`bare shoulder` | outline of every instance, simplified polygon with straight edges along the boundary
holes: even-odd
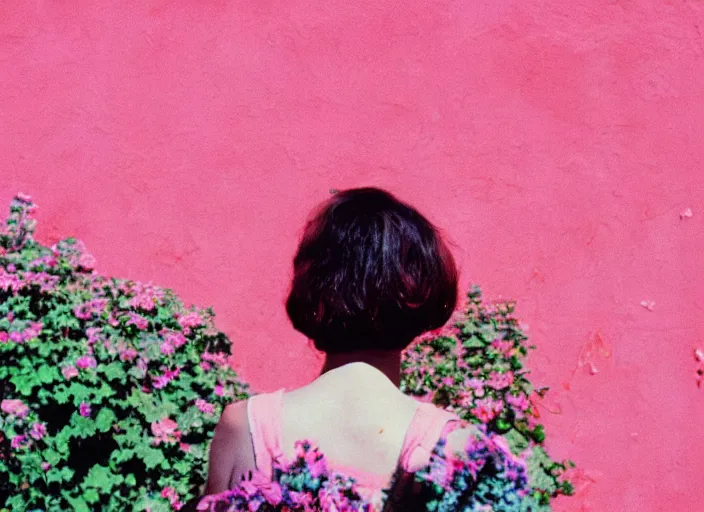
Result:
[[[230,488],[233,481],[239,481],[242,475],[250,469],[254,458],[248,444],[249,428],[247,413],[247,401],[242,401],[226,406],[215,429],[214,436],[210,448],[208,479],[206,490],[207,494],[221,492]]]
[[[248,429],[247,404],[246,399],[229,405],[225,407],[222,413],[216,429],[224,432],[233,433],[240,431],[243,429]]]

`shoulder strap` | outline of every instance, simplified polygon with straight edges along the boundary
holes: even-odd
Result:
[[[272,463],[275,456],[281,455],[279,443],[281,423],[280,417],[284,388],[274,392],[257,395],[249,398],[247,404],[249,426],[257,469],[263,473],[270,479],[273,473]]]
[[[459,426],[461,421],[456,414],[442,409],[430,403],[420,403],[407,432],[399,461],[399,465],[404,472],[414,473],[428,464],[433,450],[441,436],[448,433]]]

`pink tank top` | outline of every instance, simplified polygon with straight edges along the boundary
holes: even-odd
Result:
[[[464,422],[455,414],[437,407],[430,403],[418,402],[418,406],[405,436],[399,460],[399,466],[408,473],[414,473],[428,464],[432,453],[440,437],[460,427]],[[268,478],[272,478],[273,470],[272,464],[274,457],[279,456],[281,461],[288,462],[280,447],[282,437],[281,416],[284,387],[274,392],[254,396],[248,399],[247,407],[249,424],[257,469],[265,474]],[[328,460],[328,469],[335,469],[356,480],[360,492],[365,498],[373,500],[389,482],[387,476],[360,470],[356,468],[333,464]]]

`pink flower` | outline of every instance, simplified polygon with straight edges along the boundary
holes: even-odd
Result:
[[[21,288],[22,284],[19,277],[15,274],[10,273],[6,273],[3,269],[0,269],[0,289],[7,291],[10,290],[16,292]]]
[[[484,383],[480,379],[476,378],[469,379],[465,379],[464,386],[473,390],[473,395],[479,398],[483,397],[485,393],[484,388]]]
[[[178,320],[179,325],[185,330],[191,327],[195,327],[201,325],[202,325],[203,321],[200,315],[196,312],[189,312],[179,317]]]
[[[526,396],[526,395],[522,393],[516,396],[509,394],[506,399],[507,403],[519,411],[524,411],[528,409],[530,405],[529,401]]]
[[[91,408],[89,404],[84,402],[81,402],[79,406],[79,414],[84,417],[89,417],[91,414]]]
[[[142,316],[136,313],[132,312],[127,312],[128,320],[126,325],[134,325],[140,330],[146,330],[148,327],[148,320]]]
[[[33,423],[30,431],[30,435],[33,439],[38,440],[42,439],[46,433],[46,425],[43,423],[36,422]]]
[[[161,389],[174,379],[180,374],[180,369],[176,368],[175,370],[166,370],[163,375],[157,376],[153,378],[153,387],[157,389]]]
[[[454,380],[454,378],[450,376],[449,376],[442,378],[441,382],[444,386],[453,387],[455,383]]]
[[[129,300],[130,307],[139,308],[149,311],[153,310],[156,305],[160,303],[164,296],[163,290],[150,284],[144,285],[140,283],[135,283],[133,289],[129,290],[128,289],[122,290],[126,293],[133,293],[136,295]]]
[[[24,339],[21,333],[16,331],[12,331],[14,332],[10,332],[9,337],[10,341],[17,343],[23,343]]]
[[[492,420],[503,408],[503,402],[497,401],[489,397],[477,401],[475,407],[469,411],[483,423],[486,423]]]
[[[221,384],[217,384],[214,388],[214,391],[217,396],[223,396],[224,394],[224,389],[222,385]]]
[[[509,371],[504,373],[492,372],[487,382],[488,386],[498,390],[508,388],[514,381],[514,377],[513,373]]]
[[[96,359],[91,356],[84,355],[78,358],[75,363],[76,367],[82,369],[95,368],[97,365]]]
[[[165,342],[171,343],[174,347],[178,348],[182,346],[186,343],[186,339],[184,335],[180,332],[173,331],[165,329],[160,330],[160,334]]]
[[[132,360],[136,358],[138,354],[136,350],[132,348],[128,348],[126,349],[122,349],[120,352],[120,356],[119,356],[121,361],[125,361]]]
[[[26,443],[27,439],[26,435],[18,435],[13,438],[11,442],[11,448],[16,450],[23,446]]]
[[[184,452],[188,453],[190,451],[191,445],[184,443],[179,443],[179,449]]]
[[[161,497],[169,500],[172,507],[178,510],[182,507],[182,504],[180,503],[178,495],[175,489],[171,487],[164,487],[161,492]]]
[[[175,349],[174,350],[174,346],[170,343],[166,341],[164,341],[160,346],[160,350],[162,354],[167,355],[173,354]]]
[[[203,361],[207,361],[212,363],[218,366],[223,366],[227,365],[227,361],[228,357],[224,352],[220,352],[214,353],[205,352],[201,354],[201,358]]]
[[[0,409],[7,414],[20,418],[24,418],[29,412],[29,407],[20,400],[16,399],[4,399],[0,404]]]
[[[75,366],[71,365],[67,366],[66,366],[61,369],[62,374],[67,380],[77,376],[79,372],[78,371]]]
[[[201,361],[200,365],[199,366],[205,371],[209,371],[212,367],[210,363],[209,362]]]
[[[153,387],[156,389],[161,389],[165,387],[170,381],[171,380],[166,377],[166,376],[162,375],[155,377],[153,380]]]
[[[156,422],[152,422],[151,427],[152,434],[156,437],[153,442],[155,444],[176,442],[180,437],[181,433],[177,430],[178,424],[174,421],[168,418],[164,418]]]
[[[94,268],[96,261],[92,255],[84,253],[79,257],[78,264],[81,267],[88,270],[92,270]]]
[[[101,333],[102,332],[100,328],[92,327],[91,327],[86,330],[86,333],[88,338],[88,342],[89,344],[93,344],[98,341],[102,338]]]
[[[491,347],[493,348],[503,355],[510,356],[513,349],[513,342],[506,340],[496,339],[491,343]]]
[[[46,472],[47,471],[53,466],[47,462],[42,462],[41,465],[42,470]]]
[[[196,399],[195,404],[198,409],[202,412],[206,414],[213,414],[215,409],[213,404],[211,404],[202,399]]]
[[[8,339],[9,341],[9,336],[7,332],[3,331],[0,331],[0,343],[7,343]]]
[[[22,337],[24,341],[28,341],[35,338],[39,337],[40,334],[43,327],[43,324],[40,322],[30,322],[27,326],[22,333]]]

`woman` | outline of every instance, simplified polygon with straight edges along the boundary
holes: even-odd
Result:
[[[397,475],[410,475],[427,464],[432,450],[443,433],[447,435],[447,451],[461,451],[474,430],[451,413],[406,396],[399,390],[402,352],[417,336],[446,324],[457,301],[457,271],[453,257],[434,226],[417,211],[381,189],[365,188],[342,191],[321,205],[307,225],[293,263],[294,277],[285,307],[295,329],[307,336],[327,356],[320,376],[307,385],[287,392],[282,389],[230,405],[224,410],[212,441],[206,494],[218,493],[236,487],[243,477],[258,469],[271,478],[273,457],[282,456],[285,461],[294,458],[294,441],[308,438],[317,443],[329,466],[357,479],[365,498],[376,501]]]

